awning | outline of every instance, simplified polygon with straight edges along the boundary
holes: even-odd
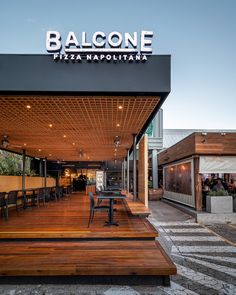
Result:
[[[199,171],[199,173],[236,173],[236,156],[200,156]]]

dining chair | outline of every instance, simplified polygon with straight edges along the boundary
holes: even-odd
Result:
[[[0,192],[0,202],[1,216],[5,218],[7,220],[6,205],[6,201],[5,196],[6,198],[6,192]]]
[[[7,195],[6,202],[6,212],[7,220],[9,215],[8,209],[8,205],[14,204],[16,207],[17,215],[19,211],[19,206],[18,201],[21,201],[22,207],[24,202],[23,201],[24,197],[23,195],[19,197],[18,196],[18,190],[13,190],[15,191],[9,191]]]
[[[40,200],[41,202],[42,200],[45,207],[45,188],[40,188],[38,189],[37,200],[37,205],[39,209],[40,204]]]
[[[56,195],[58,200],[63,197],[62,187],[61,186],[57,186],[56,189]]]
[[[57,202],[57,192],[56,187],[51,187],[50,198],[52,200],[56,200]]]
[[[110,208],[108,205],[100,206],[95,205],[95,202],[94,197],[92,192],[90,192],[88,193],[90,200],[90,215],[89,217],[88,228],[93,221],[94,217],[94,213],[97,211],[109,211],[109,207]]]
[[[45,196],[45,201],[48,202],[50,201],[51,193],[51,187],[46,187],[44,188]]]

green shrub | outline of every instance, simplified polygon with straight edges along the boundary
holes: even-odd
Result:
[[[223,190],[214,191],[210,191],[208,195],[211,196],[228,196],[229,195],[228,191],[221,189]]]

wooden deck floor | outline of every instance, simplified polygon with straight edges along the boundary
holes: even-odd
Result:
[[[11,210],[8,221],[0,219],[0,239],[11,238],[120,238],[124,237],[135,238],[153,238],[159,235],[158,233],[146,219],[133,216],[129,216],[122,201],[115,205],[117,212],[114,213],[115,218],[119,223],[118,227],[111,226],[111,227],[104,226],[107,216],[107,212],[95,212],[94,222],[93,222],[88,229],[89,207],[89,198],[82,194],[72,194],[70,198],[65,198],[58,201],[47,202],[45,207],[41,206],[40,208],[34,207],[31,211],[30,209],[21,211],[17,214],[15,210]]]
[[[66,198],[57,202],[48,202],[45,207],[35,208],[31,210],[24,210],[17,215],[13,209],[10,213],[8,221],[0,220],[0,277],[7,276],[32,276],[125,276],[157,276],[165,281],[168,276],[176,273],[175,266],[155,239],[158,234],[147,219],[131,216],[127,212],[122,201],[116,205],[115,219],[119,221],[119,226],[108,227],[104,226],[107,216],[107,212],[96,212],[94,221],[88,229],[87,225],[89,214],[89,200],[84,194],[73,194],[70,198]]]

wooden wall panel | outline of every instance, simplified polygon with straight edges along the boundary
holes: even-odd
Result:
[[[216,132],[214,133],[205,133],[205,135],[202,134],[204,133],[196,133],[195,136],[196,149],[195,150],[196,154],[201,154],[222,155],[236,155],[236,133],[232,133]]]
[[[145,206],[148,207],[148,138],[146,134],[145,134],[139,144],[139,152],[138,171],[138,197],[141,202],[144,203]]]
[[[190,135],[182,140],[171,147],[162,152],[158,156],[158,161],[159,165],[163,165],[195,155],[236,155],[236,132],[211,132],[205,133],[197,132]]]
[[[0,176],[0,191],[9,192],[7,191],[14,190],[21,190],[22,188],[22,177],[20,176]],[[25,179],[25,188],[34,188],[43,187],[44,185],[44,178],[42,177],[30,177],[26,176]],[[56,182],[54,178],[47,177],[47,185],[48,187],[55,186],[56,184]]]
[[[181,141],[169,148],[162,152],[158,155],[158,164],[160,165],[164,165],[168,163],[188,157],[194,154],[195,152],[195,136],[196,135],[192,134],[190,135]]]

